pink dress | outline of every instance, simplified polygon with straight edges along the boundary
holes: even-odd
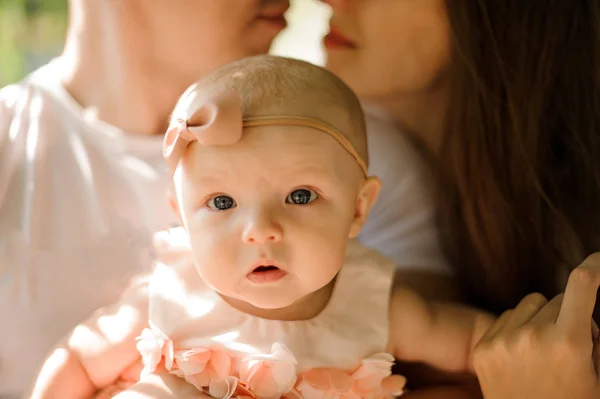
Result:
[[[311,398],[382,398],[401,394],[402,377],[390,376],[394,357],[386,352],[389,324],[388,307],[394,267],[390,261],[356,242],[349,243],[344,264],[338,275],[331,299],[325,309],[311,320],[297,321],[267,320],[244,313],[232,307],[201,280],[194,266],[191,252],[186,244],[185,231],[173,229],[158,240],[159,260],[149,287],[149,328],[145,329],[138,338],[138,347],[144,363],[144,373],[152,373],[161,362],[167,369],[215,398],[245,397],[271,399],[283,397]]]

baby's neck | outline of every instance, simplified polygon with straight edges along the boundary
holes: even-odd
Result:
[[[228,304],[242,312],[261,318],[265,319],[286,321],[305,320],[312,319],[321,313],[328,304],[332,294],[336,278],[334,280],[322,288],[306,296],[287,307],[276,309],[265,309],[256,307],[246,302],[236,299],[228,297],[222,297]]]

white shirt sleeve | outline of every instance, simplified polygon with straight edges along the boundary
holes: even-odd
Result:
[[[157,227],[171,225],[176,219],[169,207],[165,193],[169,185],[169,175],[162,159],[162,137],[131,135],[107,124],[87,120],[85,110],[72,99],[57,79],[59,64],[54,63],[42,67],[24,81],[0,90],[0,320],[5,321],[0,336],[0,398],[22,397],[49,350],[78,323],[98,308],[116,301],[129,284],[131,278],[150,269],[154,255],[150,235]]]
[[[11,161],[12,155],[10,153],[10,144],[11,136],[10,132],[12,128],[16,104],[21,92],[23,89],[17,85],[10,85],[0,89],[0,205],[2,204],[4,195],[6,195],[8,180],[9,167],[12,163]]]
[[[369,173],[382,180],[382,189],[365,226],[359,237],[363,244],[376,250],[389,257],[395,262],[397,269],[407,270],[430,271],[449,273],[450,269],[442,253],[436,221],[432,185],[433,181],[430,168],[420,152],[409,137],[400,132],[393,122],[382,117],[367,112],[367,127],[370,158]]]

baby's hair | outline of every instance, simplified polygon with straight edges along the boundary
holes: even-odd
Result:
[[[330,124],[344,133],[367,164],[368,162],[367,142],[365,128],[364,115],[358,99],[351,89],[331,72],[307,62],[288,58],[266,55],[242,59],[228,64],[218,69],[193,85],[182,95],[173,112],[172,121],[179,119],[187,120],[205,101],[216,93],[226,90],[233,90],[240,96],[243,118],[266,116],[277,116],[290,115],[314,118]]]

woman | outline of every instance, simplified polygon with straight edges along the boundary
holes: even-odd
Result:
[[[481,342],[475,360],[485,398],[599,398],[597,331],[591,319],[600,278],[600,256],[584,258],[600,249],[600,37],[600,2],[552,0],[540,2],[516,0],[327,0],[333,10],[330,33],[325,39],[329,68],[341,76],[362,98],[376,104],[395,119],[401,128],[427,148],[440,175],[438,210],[446,252],[470,302],[499,313],[511,308]],[[557,295],[569,280],[564,298]],[[548,304],[545,297],[555,297]]]

